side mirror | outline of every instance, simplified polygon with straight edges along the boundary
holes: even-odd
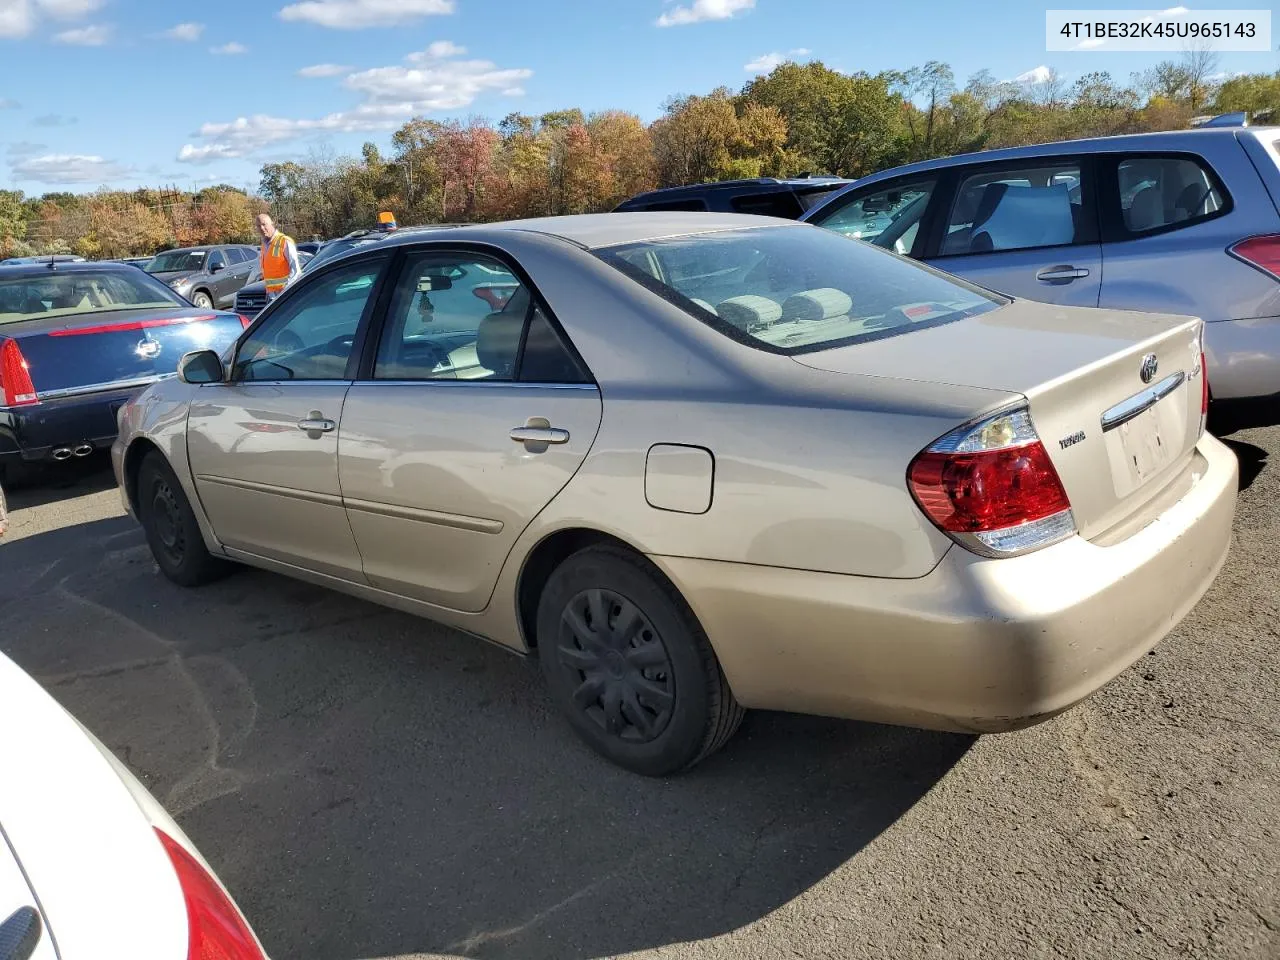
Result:
[[[180,359],[177,370],[179,378],[189,384],[221,383],[224,379],[224,369],[221,359],[214,350],[202,350],[186,354]]]
[[[215,274],[221,272],[225,269],[225,263],[214,263],[210,268],[210,273]]]

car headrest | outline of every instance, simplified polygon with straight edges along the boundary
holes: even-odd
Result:
[[[528,291],[521,287],[512,295],[501,311],[490,314],[481,321],[477,331],[476,352],[479,365],[493,372],[495,379],[512,379],[513,373],[530,299]]]
[[[1161,225],[1164,221],[1164,212],[1159,191],[1153,186],[1145,186],[1135,194],[1129,208],[1125,213],[1125,219],[1128,229],[1135,232],[1145,231]]]
[[[846,316],[852,311],[852,298],[846,293],[836,288],[819,288],[795,294],[788,298],[782,305],[782,321],[816,321]]]
[[[1009,184],[1003,183],[991,183],[986,186],[977,205],[972,223],[972,228],[975,232],[987,222],[995,211],[999,203],[1009,188]]]
[[[1211,191],[1200,183],[1188,183],[1179,194],[1175,204],[1175,213],[1179,219],[1190,219],[1200,215],[1205,202]]]
[[[755,295],[742,295],[722,301],[715,309],[715,313],[725,321],[745,331],[749,331],[767,326],[780,320],[782,316],[782,306],[769,298]]]

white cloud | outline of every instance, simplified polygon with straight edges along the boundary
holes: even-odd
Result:
[[[0,97],[0,110],[16,109],[20,109],[21,105],[19,102],[10,98]]]
[[[1040,65],[1019,75],[1014,78],[1015,83],[1028,85],[1045,83],[1053,77],[1054,73],[1053,69],[1045,65]]]
[[[238,42],[233,41],[219,46],[211,47],[210,52],[216,55],[238,55],[248,53],[248,48],[244,45]]]
[[[103,6],[106,0],[0,0],[0,38],[19,38],[28,36],[35,28],[41,14],[60,20],[74,20],[90,14]]]
[[[187,42],[197,42],[205,29],[204,23],[186,22],[177,25],[163,32],[162,36],[168,39]]]
[[[356,29],[391,26],[408,23],[426,16],[452,14],[455,8],[454,0],[305,0],[287,5],[280,10],[279,15],[282,20],[307,22],[334,29]]]
[[[35,117],[31,121],[31,125],[37,127],[48,128],[73,125],[77,122],[77,118],[63,115],[54,113],[56,114],[46,114]]]
[[[297,71],[297,76],[305,78],[326,78],[343,75],[350,72],[353,68],[343,65],[327,63],[304,67]]]
[[[704,21],[729,19],[741,12],[754,8],[756,0],[694,0],[690,6],[677,6],[662,14],[656,22],[658,27],[665,27],[690,24]]]
[[[1188,7],[1179,5],[1167,9],[1161,12],[1166,16],[1181,16],[1190,12]]]
[[[117,163],[95,155],[50,154],[18,160],[12,164],[12,174],[16,180],[28,180],[52,184],[80,184],[89,183],[102,184],[128,176],[131,171]]]
[[[798,48],[783,53],[773,52],[765,54],[744,65],[743,69],[747,72],[755,74],[768,74],[783,63],[788,61],[807,56],[812,52],[806,48]]]
[[[93,47],[106,45],[111,38],[112,30],[111,25],[91,25],[83,27],[71,29],[55,34],[53,40],[59,43],[71,45]]]
[[[1102,46],[1107,42],[1105,38],[1087,38],[1079,42],[1074,49],[1094,49]]]
[[[404,58],[407,65],[382,67],[348,74],[344,86],[363,95],[364,101],[351,110],[335,112],[319,118],[291,119],[259,114],[223,123],[205,123],[195,134],[203,143],[183,145],[177,159],[191,164],[248,156],[272,145],[318,134],[391,130],[416,115],[435,111],[464,109],[483,93],[499,92],[510,97],[524,94],[520,83],[533,75],[531,69],[500,69],[491,61],[455,59],[464,49],[446,40]],[[316,65],[309,76],[335,76],[331,65]]]
[[[71,20],[78,19],[96,11],[104,6],[105,0],[36,0],[36,4],[41,11],[56,19]]]
[[[18,38],[27,36],[35,27],[35,17],[33,9],[29,0],[0,0],[0,38]]]
[[[440,59],[456,56],[461,56],[467,53],[467,49],[449,41],[437,41],[428,45],[425,52],[425,57]],[[410,54],[408,59],[414,62],[416,58],[423,58],[424,54],[420,53]]]

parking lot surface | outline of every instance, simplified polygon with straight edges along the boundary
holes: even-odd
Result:
[[[114,750],[172,812],[228,885],[275,958],[507,957],[525,960],[641,956],[691,958],[1280,957],[1280,426],[1280,417],[1254,412],[1223,427],[1241,460],[1243,486],[1232,555],[1213,589],[1165,643],[1080,708],[1025,732],[980,738],[756,712],[724,751],[685,777],[661,783],[634,777],[593,756],[552,712],[532,663],[430,623],[270,574],[247,570],[204,590],[184,591],[163,579],[103,468],[68,487],[13,490],[11,534],[0,548],[0,646]]]

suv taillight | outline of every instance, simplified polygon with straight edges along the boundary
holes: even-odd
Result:
[[[17,342],[11,339],[2,339],[0,343],[0,390],[5,406],[11,407],[35,404],[39,401],[26,361]]]
[[[1066,539],[1077,532],[1068,496],[1025,408],[1019,408],[961,427],[939,439],[915,457],[908,470],[908,484],[919,506],[935,525],[965,547],[984,556],[1005,557],[1025,553]]]
[[[187,912],[189,934],[187,960],[265,960],[265,956],[244,919],[216,881],[182,845],[157,828],[156,833],[171,861],[183,893]]]
[[[1240,241],[1228,248],[1228,253],[1245,262],[1271,275],[1280,280],[1280,235],[1262,235],[1248,238]]]

